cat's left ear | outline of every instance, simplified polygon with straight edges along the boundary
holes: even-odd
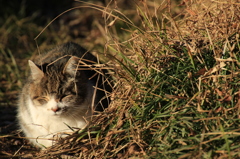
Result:
[[[65,66],[64,71],[63,69],[63,73],[67,73],[73,77],[77,76],[76,75],[78,66],[79,58],[75,56],[72,56],[68,61]]]
[[[29,61],[28,60],[31,72],[32,79],[35,81],[40,81],[44,76],[44,74],[42,70],[40,69],[39,68],[35,63],[30,60]]]

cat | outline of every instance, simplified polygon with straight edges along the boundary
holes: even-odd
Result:
[[[91,65],[98,63],[96,57],[77,44],[72,42],[68,42],[59,46],[40,56],[34,61],[29,60],[30,75],[22,89],[19,99],[17,118],[21,129],[22,129],[24,134],[29,140],[34,145],[41,148],[45,148],[53,145],[59,137],[65,133],[72,132],[72,128],[83,128],[89,120],[93,113],[94,109],[99,110],[106,108],[109,103],[109,99],[103,90],[110,92],[112,88],[105,82],[104,75],[104,71],[100,74],[92,68],[86,65]]]

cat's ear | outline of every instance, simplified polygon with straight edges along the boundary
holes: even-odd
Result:
[[[75,77],[77,72],[78,62],[79,62],[79,58],[75,56],[72,56],[68,61],[66,64],[63,72],[68,74],[72,76],[73,77]]]
[[[39,67],[35,65],[34,62],[33,62],[30,60],[28,60],[29,65],[31,72],[32,79],[35,81],[37,81],[41,80],[44,76],[44,74],[42,70],[38,68]]]

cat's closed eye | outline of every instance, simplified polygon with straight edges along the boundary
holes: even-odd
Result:
[[[74,95],[65,95],[67,96],[63,96],[61,99],[62,102],[67,102],[73,98],[74,98]]]
[[[33,103],[38,106],[40,106],[45,104],[50,100],[46,97],[42,97],[36,96],[37,97],[33,97]]]

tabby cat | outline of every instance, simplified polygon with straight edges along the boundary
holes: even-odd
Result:
[[[72,132],[72,128],[83,128],[89,120],[92,114],[94,109],[101,109],[102,107],[106,107],[109,101],[103,90],[111,91],[110,86],[104,83],[104,79],[103,72],[101,75],[96,72],[93,67],[88,67],[98,62],[95,56],[88,52],[76,43],[69,42],[65,44],[58,46],[45,54],[38,57],[33,61],[35,62],[29,60],[30,74],[28,79],[22,90],[20,97],[17,117],[21,128],[26,137],[35,145],[41,147],[48,147],[55,143],[55,141],[65,133]]]

